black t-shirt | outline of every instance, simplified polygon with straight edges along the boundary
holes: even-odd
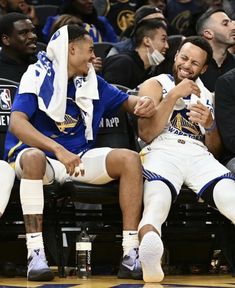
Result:
[[[20,82],[22,76],[27,69],[29,65],[35,62],[36,62],[37,59],[33,57],[23,64],[19,64],[14,60],[8,57],[1,51],[0,54],[0,78],[4,78],[12,80],[16,82]]]
[[[227,56],[221,66],[222,67],[219,67],[214,59],[213,58],[210,64],[209,64],[207,69],[206,72],[201,75],[200,78],[206,87],[209,91],[214,92],[215,90],[215,85],[217,78],[221,76],[232,69],[235,68],[235,56],[228,52],[227,55]]]
[[[223,154],[221,160],[225,165],[231,158],[235,157],[235,91],[234,87],[235,79],[235,69],[233,69],[228,72],[223,75],[224,76],[219,77],[216,83],[215,90],[215,116],[217,125],[224,145],[224,149]]]
[[[136,51],[132,51],[128,52],[125,52],[115,55],[109,57],[105,59],[103,69],[103,75],[104,79],[110,83],[115,84],[119,84],[127,87],[132,89],[135,88],[149,77],[150,69],[145,70],[143,62],[139,55]]]

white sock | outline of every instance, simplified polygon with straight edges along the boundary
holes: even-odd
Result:
[[[12,187],[14,183],[15,178],[15,174],[14,170],[7,162],[0,160],[0,185],[1,189],[0,198],[0,218],[4,212],[9,200],[11,192]]]
[[[156,232],[151,231],[149,232],[148,232],[144,235],[140,244],[139,251],[139,257],[143,271],[143,280],[146,282],[159,282],[163,280],[164,276],[164,274],[161,265],[161,260],[163,253],[164,249],[163,244],[160,237],[159,236]]]
[[[44,252],[44,246],[43,241],[42,232],[36,232],[34,233],[26,233],[26,241],[28,252],[28,257],[26,258],[29,258],[33,251],[33,250],[38,249],[42,249]]]
[[[42,180],[36,180],[22,179],[20,185],[20,198],[22,207],[23,215],[43,215],[44,201],[43,188],[43,184]],[[31,233],[26,233],[26,242],[28,250],[28,259],[31,254],[32,254],[32,250],[41,248],[44,249],[42,234],[42,231],[39,231]]]
[[[139,247],[138,232],[133,230],[124,230],[123,233],[123,239],[122,243],[123,249],[123,256],[128,255],[130,250],[134,248],[138,248]]]

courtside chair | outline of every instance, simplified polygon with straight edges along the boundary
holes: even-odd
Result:
[[[98,43],[94,43],[94,52],[96,57],[101,57],[102,60],[104,60],[107,55],[112,47],[113,47],[113,44],[110,42],[96,42]]]
[[[39,21],[39,26],[42,27],[44,26],[46,22],[48,17],[51,16],[57,15],[59,8],[60,7],[56,5],[52,5],[46,4],[44,5],[36,5],[35,8],[35,12],[37,17]]]

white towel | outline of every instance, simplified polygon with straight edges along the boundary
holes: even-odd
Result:
[[[66,108],[67,96],[68,74],[67,70],[68,50],[68,33],[67,26],[64,26],[52,35],[50,42],[48,44],[46,52],[39,52],[38,57],[38,61],[34,64],[29,66],[22,78],[19,87],[19,93],[35,93],[38,97],[39,109],[43,111],[52,119],[57,122],[64,122]],[[75,101],[81,110],[83,120],[86,127],[85,134],[87,140],[93,140],[92,122],[93,116],[93,99],[99,99],[98,84],[96,74],[92,64],[90,64],[88,75],[85,77],[75,77],[74,82],[76,89]]]

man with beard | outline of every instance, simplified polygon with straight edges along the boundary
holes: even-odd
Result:
[[[97,184],[104,184],[116,179],[120,179],[120,205],[123,216],[123,268],[118,277],[139,279],[143,277],[138,257],[138,241],[137,228],[141,215],[143,183],[141,165],[138,153],[125,149],[112,149],[108,147],[93,149],[101,118],[107,113],[114,113],[121,107],[127,111],[133,113],[139,117],[150,117],[154,114],[155,108],[153,101],[147,97],[140,97],[130,96],[109,84],[97,76],[91,62],[95,58],[93,42],[87,31],[75,24],[62,27],[54,33],[47,47],[47,51],[38,54],[38,61],[29,67],[22,78],[13,105],[10,124],[5,145],[5,158],[14,165],[17,177],[21,179],[20,188],[20,195],[26,230],[26,237],[28,252],[28,280],[37,281],[45,281],[53,279],[53,275],[47,264],[44,249],[42,233],[43,207],[44,203],[43,194],[43,184],[48,184],[56,180],[61,184],[69,178],[75,181]]]
[[[228,50],[228,48],[235,44],[235,22],[227,16],[223,9],[217,8],[209,8],[197,21],[196,28],[197,34],[201,36],[208,41],[212,48],[213,52],[213,57],[211,62],[209,63],[207,71],[202,75],[201,79],[204,84],[211,92],[215,92],[215,85],[217,78],[235,67],[235,56],[231,54]]]
[[[36,59],[35,55],[36,49],[37,36],[35,33],[34,28],[35,28],[30,19],[25,15],[16,12],[12,12],[1,17],[0,22],[0,43],[2,48],[0,54],[0,77],[9,79],[14,81],[19,82],[23,74],[26,70],[29,64],[33,63]]]
[[[174,77],[164,74],[148,79],[140,87],[139,96],[146,95],[152,98],[156,106],[156,113],[150,118],[142,118],[138,120],[140,137],[148,144],[141,152],[145,180],[144,189],[144,210],[142,219],[139,225],[139,236],[141,241],[139,249],[139,255],[143,271],[143,277],[146,282],[160,282],[164,276],[160,263],[163,252],[163,244],[161,240],[161,226],[167,218],[172,202],[179,193],[181,186],[185,184],[208,203],[216,208],[235,224],[235,212],[234,208],[235,198],[235,188],[234,175],[214,158],[212,153],[216,155],[220,149],[220,140],[214,117],[214,107],[212,95],[204,86],[198,77],[205,71],[212,56],[212,50],[208,42],[200,36],[192,36],[185,39],[180,46],[175,58],[173,70]]]

